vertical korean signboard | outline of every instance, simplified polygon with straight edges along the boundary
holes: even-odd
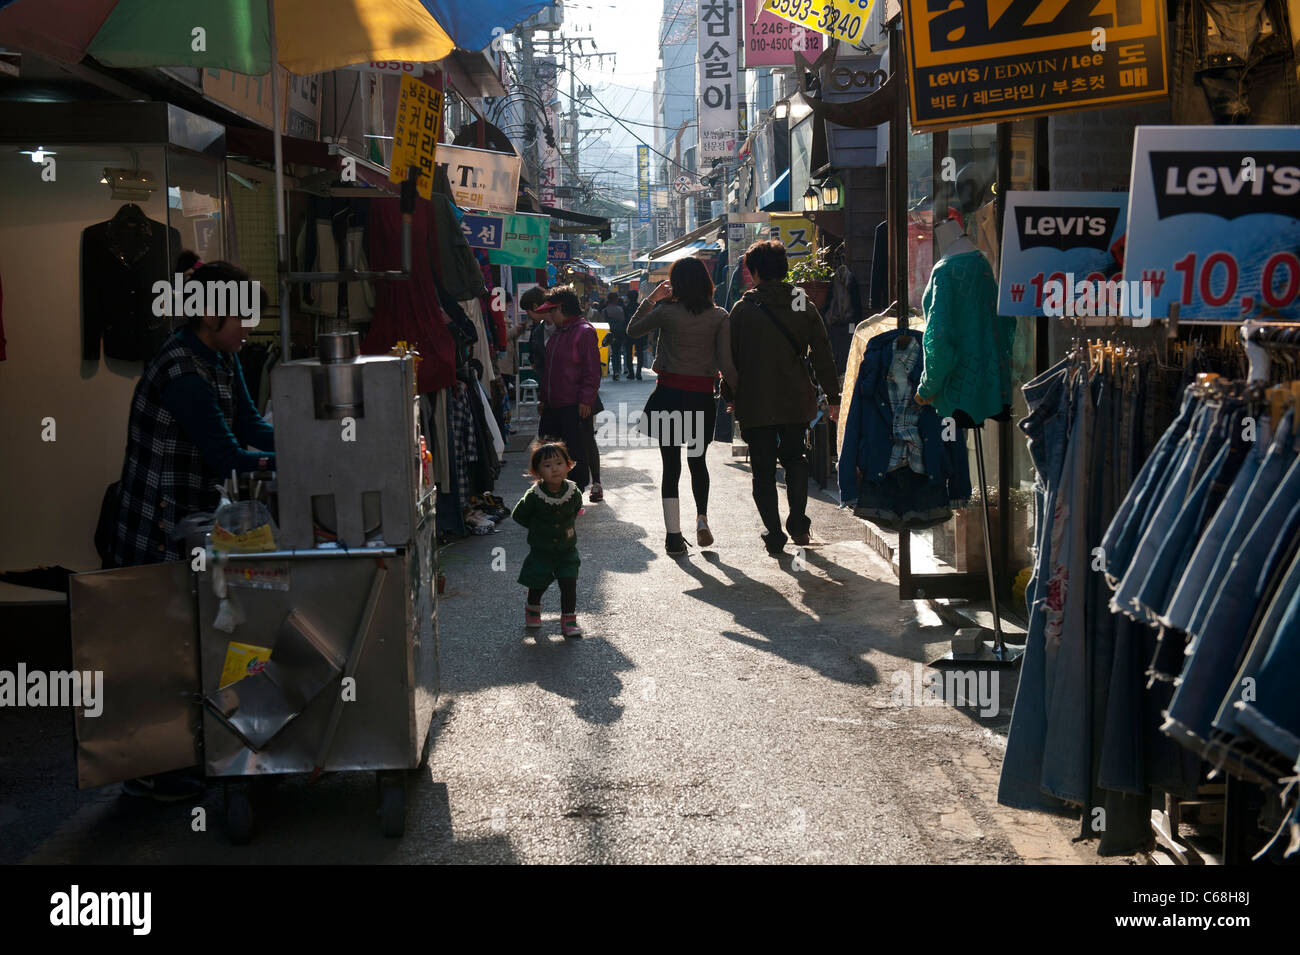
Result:
[[[650,168],[649,145],[637,145],[638,208],[638,215],[640,224],[648,224],[651,220],[650,193]]]
[[[402,77],[395,127],[389,180],[397,184],[405,181],[409,167],[419,168],[417,187],[420,197],[431,199],[439,127],[443,104],[443,95],[441,91],[412,76],[406,75]]]
[[[909,89],[912,127],[919,129],[974,125],[1003,117],[1022,116],[1157,98],[1168,93],[1165,34],[1166,20],[1165,4],[1159,0],[1116,0],[1112,3],[992,0],[903,0],[909,66]]]
[[[542,204],[552,206],[556,203],[555,187],[560,185],[560,156],[556,147],[547,144],[543,138],[539,138],[538,147],[540,151],[540,179],[539,198]],[[557,63],[554,57],[541,57],[536,60],[536,72],[542,101],[545,105],[544,120],[545,125],[550,126],[553,132],[558,131],[552,106],[557,96]]]
[[[739,83],[738,56],[738,20],[736,3],[731,0],[699,0],[697,24],[700,156],[704,160],[733,158],[737,147],[738,103],[742,94]]]

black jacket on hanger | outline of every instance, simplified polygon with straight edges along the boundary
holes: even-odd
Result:
[[[182,249],[179,231],[146,217],[140,207],[128,202],[109,220],[84,229],[81,240],[83,338],[82,359],[99,361],[101,339],[104,355],[121,360],[144,361],[152,357],[173,328],[173,318],[153,315],[154,283],[160,280],[173,281],[174,261]]]

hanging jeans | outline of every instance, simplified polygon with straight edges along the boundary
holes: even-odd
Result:
[[[1072,387],[1072,421],[1055,512],[1053,534],[1052,576],[1048,584],[1044,679],[1047,719],[1043,761],[1042,788],[1055,797],[1074,803],[1085,803],[1089,792],[1091,757],[1090,727],[1088,718],[1089,682],[1087,648],[1087,580],[1090,558],[1085,522],[1089,503],[1088,470],[1094,411],[1090,385],[1080,377]]]
[[[1174,122],[1178,125],[1244,124],[1259,125],[1289,125],[1300,121],[1300,96],[1297,92],[1296,64],[1287,34],[1288,19],[1284,4],[1275,0],[1184,0],[1179,9],[1175,35],[1171,93]],[[1262,34],[1261,14],[1266,14],[1273,32]],[[1208,19],[1213,19],[1215,35],[1209,36]]]
[[[1272,644],[1260,667],[1257,678],[1254,701],[1237,703],[1237,722],[1241,728],[1293,762],[1300,760],[1300,695],[1295,689],[1296,674],[1300,672],[1300,588],[1292,590],[1280,618]]]
[[[1169,710],[1166,731],[1178,734],[1183,741],[1198,746],[1209,740],[1211,726],[1229,686],[1227,682],[1236,672],[1254,614],[1255,583],[1267,573],[1266,563],[1279,537],[1289,540],[1300,531],[1300,527],[1288,523],[1293,517],[1300,518],[1295,508],[1300,499],[1300,459],[1292,452],[1290,467],[1278,485],[1269,492],[1268,500],[1234,556],[1189,650],[1189,655]]]
[[[1022,387],[1029,413],[1018,425],[1026,435],[1028,450],[1036,470],[1035,499],[1035,540],[1033,573],[1026,591],[1029,626],[999,785],[998,803],[1020,809],[1060,809],[1063,803],[1043,792],[1041,783],[1046,724],[1046,708],[1044,694],[1046,588],[1052,557],[1050,542],[1051,521],[1064,460],[1069,411],[1068,392],[1069,364],[1064,360]]]
[[[1256,592],[1256,598],[1260,606],[1250,648],[1220,707],[1213,724],[1215,729],[1225,733],[1238,733],[1236,703],[1240,700],[1248,702],[1247,696],[1253,698],[1259,670],[1279,631],[1279,627],[1293,594],[1300,589],[1300,537],[1289,540],[1278,539],[1268,562],[1277,569],[1270,580],[1262,581]],[[1288,522],[1296,521],[1300,515],[1300,503],[1288,518]]]

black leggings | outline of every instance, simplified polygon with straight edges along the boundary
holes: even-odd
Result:
[[[557,578],[561,596],[561,609],[563,614],[571,614],[576,612],[576,578]],[[540,606],[542,597],[547,588],[537,589],[528,589],[528,603],[533,606]]]
[[[702,454],[692,456],[688,453],[687,460],[691,478],[692,491],[698,514],[707,514],[707,509],[710,484],[706,456]],[[678,486],[681,473],[681,459],[682,447],[661,446],[660,450],[663,464],[663,475],[661,485],[661,498],[672,499],[678,497]]]

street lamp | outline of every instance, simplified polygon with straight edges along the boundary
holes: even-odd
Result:
[[[832,177],[826,180],[821,187],[821,200],[825,207],[830,208],[835,208],[839,207],[841,198],[841,191],[839,182],[837,178]]]
[[[803,202],[803,211],[808,212],[817,212],[821,207],[821,197],[815,188],[811,184],[802,196]]]

